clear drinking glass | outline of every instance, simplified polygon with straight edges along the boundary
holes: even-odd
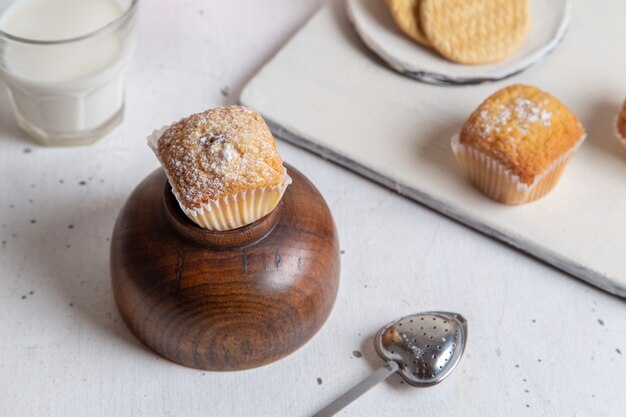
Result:
[[[135,25],[138,0],[107,0],[119,7],[121,14],[105,26],[83,35],[67,39],[53,40],[41,40],[18,37],[0,30],[0,75],[7,86],[13,109],[19,126],[42,144],[55,146],[88,144],[97,141],[122,121],[124,108],[124,78],[135,44]],[[22,0],[0,0],[0,23],[11,18],[11,6]],[[54,12],[71,13],[66,9]]]

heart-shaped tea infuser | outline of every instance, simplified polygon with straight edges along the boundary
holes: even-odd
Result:
[[[409,384],[416,387],[428,387],[439,383],[451,373],[459,362],[464,350],[467,339],[467,322],[461,315],[448,312],[426,312],[404,317],[387,325],[378,331],[374,341],[377,353],[386,361],[385,365],[319,412],[313,417],[325,417],[334,415],[374,386],[396,372]]]

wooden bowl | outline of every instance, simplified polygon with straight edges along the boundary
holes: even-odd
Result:
[[[180,209],[163,171],[159,169],[147,177],[132,193],[118,217],[113,233],[110,258],[113,292],[120,312],[131,331],[144,343],[163,357],[186,366],[207,370],[227,371],[247,369],[271,363],[295,351],[315,335],[328,317],[335,301],[339,280],[339,247],[336,230],[328,207],[316,188],[300,173],[292,167],[287,167],[293,182],[287,189],[277,208],[255,223],[232,231],[214,232],[202,229],[189,220]]]

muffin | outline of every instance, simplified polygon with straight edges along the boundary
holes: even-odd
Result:
[[[199,226],[209,230],[219,231],[235,229],[250,224],[268,214],[275,208],[291,180],[287,174],[268,126],[259,114],[243,106],[228,106],[208,110],[185,118],[168,127],[155,132],[148,138],[148,142],[164,168],[173,192],[183,212]]]
[[[615,130],[616,136],[625,147],[626,145],[626,100],[623,105],[621,110],[616,119]]]
[[[452,138],[452,149],[459,164],[472,183],[487,196],[506,204],[521,204],[535,200],[545,195],[554,187],[576,149],[586,139],[585,131],[577,117],[561,102],[549,94],[535,87],[524,85],[513,85],[496,92],[485,101],[472,113],[459,134]]]

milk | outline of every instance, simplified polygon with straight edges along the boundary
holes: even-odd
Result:
[[[74,144],[94,141],[121,120],[124,100],[123,76],[132,50],[132,42],[129,34],[132,24],[120,25],[116,21],[124,12],[113,0],[18,0],[0,16],[0,30],[13,36],[31,41],[25,42],[7,40],[0,50],[0,70],[8,86],[18,121],[21,127],[46,144]],[[53,41],[47,44],[37,44],[32,41]]]

